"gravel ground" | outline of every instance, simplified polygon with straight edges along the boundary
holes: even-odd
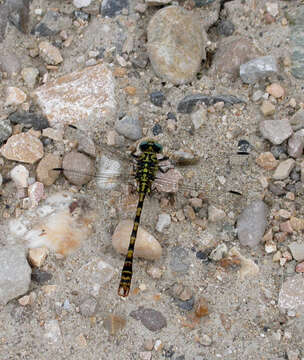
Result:
[[[219,0],[146,0],[94,1],[0,0],[0,98],[1,184],[0,289],[0,359],[144,359],[200,360],[207,359],[304,359],[304,222],[303,199],[304,163],[303,158],[304,136],[304,8],[303,1]],[[121,219],[133,219],[137,200],[135,192],[124,184],[114,189],[103,181],[102,175],[108,170],[127,176],[132,160],[124,161],[128,148],[146,137],[155,137],[171,158],[187,161],[191,165],[169,171],[163,175],[171,193],[156,190],[145,201],[140,225],[147,231],[137,238],[143,249],[134,260],[131,293],[126,299],[117,295],[124,250],[129,240],[128,227]],[[184,186],[177,192],[170,187],[181,175]],[[61,167],[79,170],[62,174],[50,169]]]

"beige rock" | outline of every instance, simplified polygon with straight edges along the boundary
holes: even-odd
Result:
[[[5,105],[8,106],[15,105],[19,105],[25,102],[27,95],[20,89],[16,87],[8,87],[6,91],[6,98]]]
[[[278,83],[274,83],[266,87],[266,92],[270,94],[271,95],[276,98],[280,98],[284,97],[285,93],[285,91],[283,87],[279,84]]]
[[[28,256],[30,262],[33,266],[37,267],[41,267],[43,264],[49,252],[49,250],[45,247],[41,247],[39,248],[29,249]]]
[[[241,264],[240,273],[240,277],[242,280],[248,277],[252,276],[256,276],[259,272],[259,268],[257,264],[252,260],[248,258],[246,258],[242,255],[241,254],[236,247],[232,247],[234,248],[231,248],[228,254],[230,256],[234,256],[240,259]]]
[[[60,52],[58,48],[57,48],[47,41],[42,41],[39,45],[39,53],[41,57],[47,64],[52,65],[56,65],[60,64],[63,60],[63,59]]]
[[[33,94],[49,121],[51,127],[57,128],[61,127],[65,124],[73,124],[80,128],[94,131],[98,131],[98,125],[101,119],[114,119],[116,106],[115,95],[115,81],[111,71],[104,64],[100,64],[70,73],[46,84],[38,88]]]
[[[270,101],[266,100],[264,100],[262,104],[260,109],[264,116],[270,116],[274,114],[275,112],[275,107]]]
[[[256,163],[261,167],[267,170],[273,170],[277,167],[278,163],[278,162],[275,158],[271,152],[265,152],[261,154],[260,155],[256,160]]]
[[[291,217],[290,219],[290,223],[293,230],[298,231],[303,231],[304,229],[304,219],[295,217]]]
[[[0,150],[1,154],[7,159],[21,162],[33,164],[34,163],[43,157],[43,146],[40,140],[30,134],[26,133],[22,133],[11,136],[6,143]]]
[[[158,259],[162,254],[162,249],[158,241],[150,234],[139,226],[135,247],[134,256],[136,257],[140,257],[151,260]],[[115,250],[120,253],[126,255],[129,244],[131,234],[133,226],[133,220],[125,220],[120,222],[116,228],[112,237],[112,244]]]
[[[46,155],[39,163],[36,170],[37,178],[40,182],[42,182],[45,186],[49,186],[54,183],[59,176],[60,175],[60,171],[53,171],[52,169],[61,167],[62,160],[59,156],[52,154],[46,154]]]

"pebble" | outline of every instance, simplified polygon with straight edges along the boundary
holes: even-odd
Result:
[[[260,108],[263,115],[266,116],[270,116],[274,114],[275,112],[275,105],[273,105],[270,101],[266,100],[264,100]]]
[[[45,14],[39,23],[32,29],[31,34],[35,35],[37,37],[47,37],[56,35],[60,32],[65,30],[71,27],[72,23],[72,21],[70,17],[69,16],[65,16],[61,13],[57,11],[53,10],[47,10]]]
[[[36,130],[41,130],[50,126],[49,125],[47,118],[43,115],[38,113],[26,112],[21,112],[17,111],[9,115],[9,120],[14,124],[21,124],[25,126],[26,128],[30,128],[32,127]]]
[[[240,263],[241,267],[239,271],[240,271],[240,277],[242,280],[248,277],[256,276],[259,272],[259,268],[257,264],[252,260],[248,258],[246,258],[242,255],[241,254],[236,247],[234,247],[229,250],[228,256],[236,257],[236,258],[240,260]]]
[[[272,177],[276,180],[283,180],[289,177],[290,174],[292,170],[295,166],[295,160],[291,158],[288,159],[283,161],[277,166],[277,167]]]
[[[158,331],[167,326],[167,322],[164,316],[160,312],[150,308],[148,308],[141,307],[136,310],[131,312],[130,315],[133,319],[140,320],[143,325],[144,326],[149,330],[154,332]]]
[[[129,7],[129,1],[127,0],[118,0],[120,1],[114,0],[109,0],[107,1],[103,1],[101,4],[100,12],[104,18],[105,16],[112,18],[121,13]]]
[[[0,70],[3,72],[7,73],[8,77],[11,78],[16,76],[20,72],[21,68],[21,62],[18,56],[14,53],[6,52],[8,53],[1,53],[0,56]],[[0,37],[1,39],[1,34]]]
[[[227,246],[223,243],[221,244],[220,244],[214,249],[212,251],[208,257],[214,261],[218,261],[222,259],[227,254],[228,250]]]
[[[188,270],[190,265],[190,261],[187,250],[181,247],[177,246],[175,248],[174,246],[170,252],[170,260],[169,264],[171,269],[173,272],[182,273],[186,273]]]
[[[165,99],[164,93],[161,91],[153,91],[150,95],[150,100],[155,106],[162,107],[163,103]]]
[[[45,197],[44,190],[44,185],[40,182],[34,182],[34,183],[30,185],[28,189],[28,193],[31,205],[29,206],[32,208],[37,206],[39,202],[40,201]]]
[[[62,56],[58,48],[57,48],[47,41],[43,41],[39,43],[39,53],[40,57],[48,64],[51,65],[57,65],[64,61],[63,60]]]
[[[161,213],[158,218],[158,220],[156,226],[156,230],[161,233],[165,230],[164,229],[169,227],[171,223],[171,216],[169,214],[165,213]]]
[[[278,162],[275,158],[271,152],[265,152],[261,154],[260,155],[256,160],[256,163],[261,167],[266,170],[273,170],[277,167],[278,163]]]
[[[5,106],[14,106],[19,105],[25,102],[27,95],[20,89],[16,87],[9,86],[6,90],[6,95]]]
[[[104,320],[103,324],[105,328],[109,333],[109,334],[113,336],[115,335],[126,326],[126,321],[124,317],[113,314],[109,314]]]
[[[228,19],[220,21],[220,22],[217,27],[217,29],[218,33],[224,36],[229,36],[233,34],[235,30],[235,25]]]
[[[56,141],[63,141],[63,131],[54,129],[52,128],[44,128],[42,132],[42,136],[43,136]]]
[[[137,117],[125,115],[121,120],[118,119],[115,123],[115,130],[121,135],[122,135],[127,138],[134,141],[140,139],[143,135],[142,130],[142,126]]]
[[[299,158],[303,154],[304,142],[304,129],[301,129],[294,133],[288,140],[288,147],[287,151],[289,155],[290,156],[294,158]]]
[[[52,279],[52,274],[49,273],[45,271],[43,271],[37,268],[33,268],[32,271],[32,280],[37,283],[41,285],[42,284]]]
[[[50,171],[55,168],[60,168],[62,163],[60,156],[53,154],[46,154],[41,160],[38,165],[36,169],[37,179],[46,186],[49,186],[54,183],[59,176],[60,175],[60,171]]]
[[[199,343],[204,346],[210,346],[212,343],[212,339],[206,334],[202,334],[199,338]]]
[[[149,266],[148,264],[147,270],[147,274],[151,276],[154,279],[160,279],[162,277],[163,271],[159,268],[155,266],[150,264]]]
[[[21,165],[17,165],[10,171],[10,175],[16,186],[16,187],[27,188],[28,186],[29,171],[28,170],[25,166]]]
[[[263,137],[267,139],[273,144],[278,145],[282,143],[283,141],[287,139],[292,135],[293,131],[287,119],[283,119],[285,120],[266,120],[261,122],[260,125],[260,130],[262,134]]]
[[[150,360],[152,359],[152,355],[151,351],[141,351],[139,354],[139,359],[142,360]]]
[[[273,262],[277,262],[280,261],[280,260],[282,256],[282,255],[281,251],[276,251],[274,255],[273,256],[272,260]]]
[[[292,216],[290,219],[291,227],[292,225],[293,230],[298,231],[303,231],[304,229],[304,219],[295,217]]]
[[[240,243],[244,246],[254,247],[259,244],[264,234],[266,228],[267,222],[268,207],[264,202],[260,200],[256,200],[247,206],[240,215],[237,221],[237,228],[238,236]]]
[[[294,131],[304,128],[304,109],[301,108],[291,117],[289,121],[291,126]]]
[[[160,258],[162,254],[162,250],[161,246],[157,240],[150,234],[140,226],[139,227],[135,247],[134,256],[152,260]],[[113,234],[112,239],[112,244],[115,250],[119,253],[126,255],[129,243],[131,233],[133,226],[133,220],[122,220],[117,226]]]
[[[89,6],[90,5],[92,0],[73,0],[73,4],[76,8],[80,8]]]
[[[261,90],[257,90],[253,93],[252,97],[252,101],[257,102],[261,100],[264,94],[265,93]]]
[[[288,278],[283,284],[281,288],[279,293],[278,306],[282,311],[287,310],[293,310],[297,311],[299,309],[303,308],[304,304],[304,278],[302,274],[297,274]]]
[[[266,87],[266,92],[273,96],[275,98],[283,98],[285,94],[285,90],[284,89],[280,84],[276,83],[272,83],[272,84]]]
[[[0,275],[0,304],[4,305],[11,300],[26,293],[29,289],[30,284],[31,280],[31,269],[26,259],[25,253],[23,248],[19,246],[2,246],[0,250],[0,261],[2,268]]]
[[[83,185],[87,183],[91,180],[94,173],[95,168],[94,163],[89,157],[84,154],[77,152],[73,151],[66,154],[63,159],[62,164],[63,169],[63,173],[69,182],[75,185]]]
[[[272,241],[269,241],[265,243],[265,252],[268,254],[274,253],[277,249],[277,247],[276,243]]]
[[[195,13],[188,11],[178,6],[167,6],[156,12],[149,22],[147,30],[147,48],[150,61],[155,73],[161,78],[174,84],[181,84],[191,81],[199,70],[202,61],[205,57],[206,35],[199,18]]]
[[[6,140],[7,140],[12,133],[12,127],[9,119],[4,119],[0,121],[0,144],[1,144]]]
[[[6,158],[10,160],[33,164],[34,163],[43,157],[43,146],[40,140],[28,133],[22,133],[11,136],[7,141],[6,144],[2,146],[0,150],[1,154]]]
[[[276,17],[279,13],[278,3],[276,2],[266,2],[265,4],[266,10],[271,16]]]
[[[25,83],[28,88],[32,89],[34,88],[39,74],[39,70],[36,68],[31,67],[27,67],[23,69],[22,68],[21,75]]]
[[[56,128],[61,128],[66,124],[73,124],[81,129],[85,127],[86,131],[94,130],[94,132],[99,130],[98,124],[102,118],[112,118],[116,105],[114,93],[115,83],[112,73],[104,64],[100,64],[70,73],[56,79],[48,82],[34,91],[33,96],[47,118],[51,127]]]
[[[198,301],[195,306],[195,315],[199,318],[206,316],[209,314],[208,303],[206,299],[204,297],[200,297]]]
[[[49,251],[46,247],[41,247],[39,248],[29,249],[28,256],[29,261],[33,267],[41,267],[44,263]]]
[[[217,208],[213,205],[210,205],[208,208],[208,220],[211,222],[217,222],[223,220],[226,216],[225,212],[222,210]]]
[[[207,111],[208,110],[203,107],[200,107],[197,111],[193,112],[190,116],[192,122],[195,130],[198,130],[202,125],[207,123],[208,119]]]
[[[94,316],[96,314],[98,306],[98,303],[95,297],[92,296],[88,296],[83,300],[79,306],[80,312],[83,316],[88,317]]]
[[[302,262],[298,264],[297,263],[295,271],[299,273],[304,273],[304,262]]]
[[[289,244],[289,248],[294,259],[298,261],[303,261],[304,259],[304,243],[292,242],[293,243]]]
[[[214,56],[213,63],[215,73],[221,74],[226,73],[235,77],[239,76],[240,69],[240,65],[245,63],[251,59],[255,58],[260,55],[259,52],[250,39],[243,37],[229,37],[223,39]]]
[[[48,343],[51,344],[57,344],[57,345],[62,342],[62,338],[59,324],[58,320],[53,319],[51,320],[47,320],[44,325],[45,331],[45,332],[44,336]]]
[[[243,82],[249,84],[255,84],[258,80],[263,79],[272,75],[276,74],[278,71],[276,59],[272,55],[256,58],[240,65],[240,76]]]
[[[293,233],[293,229],[292,229],[290,221],[289,220],[281,223],[280,224],[280,230],[284,233],[292,234]]]

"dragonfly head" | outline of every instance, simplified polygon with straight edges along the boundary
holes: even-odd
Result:
[[[146,140],[140,143],[139,148],[142,152],[148,151],[151,150],[156,153],[161,153],[163,149],[162,145],[161,145],[154,140],[152,139],[148,139],[150,140]]]

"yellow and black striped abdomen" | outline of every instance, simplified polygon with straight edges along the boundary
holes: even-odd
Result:
[[[162,150],[160,146],[152,140],[147,142],[143,142],[140,146],[142,153],[138,159],[135,177],[138,183],[138,187],[139,199],[138,203],[132,231],[131,234],[128,250],[122,271],[121,278],[118,290],[118,295],[125,297],[128,296],[130,289],[133,270],[132,272],[133,257],[137,233],[144,201],[146,194],[150,193],[151,189],[158,167],[158,162],[156,154]]]

